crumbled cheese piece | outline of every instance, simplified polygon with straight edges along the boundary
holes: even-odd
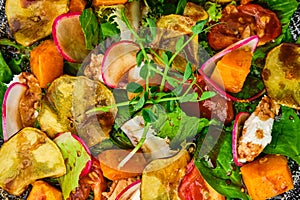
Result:
[[[171,150],[167,139],[164,139],[154,135],[154,130],[150,128],[149,129],[146,135],[146,139],[141,147],[147,158],[152,159],[150,160],[155,159],[169,157],[175,154],[178,151],[173,151]],[[127,136],[130,140],[133,145],[137,145],[141,138],[143,134],[144,128],[144,121],[142,116],[135,116],[135,117],[129,120],[123,124],[121,128],[122,130]]]
[[[254,111],[246,121],[243,128],[241,137],[239,138],[238,145],[238,158],[239,162],[243,163],[251,161],[260,154],[267,145],[271,142],[272,138],[271,134],[274,121],[275,115],[277,115],[279,111],[279,105],[273,102],[269,97],[266,96],[262,98],[259,104]]]

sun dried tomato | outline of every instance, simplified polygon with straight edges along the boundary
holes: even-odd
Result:
[[[220,50],[225,48],[234,43],[242,39],[255,35],[259,36],[259,44],[257,45],[262,45],[278,37],[281,33],[281,24],[277,16],[274,12],[264,8],[259,5],[255,4],[245,4],[237,6],[232,5],[228,5],[223,9],[222,13],[222,17],[220,20],[221,23],[212,27],[208,34],[208,42],[211,47],[216,50]]]

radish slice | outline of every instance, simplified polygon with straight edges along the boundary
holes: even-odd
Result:
[[[218,61],[226,54],[234,50],[247,47],[248,48],[253,52],[254,52],[257,46],[259,39],[256,35],[242,40],[228,47],[211,58],[204,63],[198,71],[204,78],[208,83],[210,83],[219,94],[233,101],[240,102],[249,102],[254,100],[261,96],[261,95],[265,93],[265,89],[264,89],[253,96],[247,99],[239,99],[229,94],[210,78],[210,76],[213,72],[217,62]]]
[[[19,108],[19,103],[21,98],[27,89],[27,85],[23,84],[19,82],[15,82],[10,85],[9,86],[4,95],[4,97],[2,107],[2,122],[4,141],[6,141],[17,132],[21,129],[23,128],[19,111],[18,106]]]
[[[136,55],[139,50],[140,50],[139,46],[135,43],[131,41],[128,41],[124,40],[119,42],[115,43],[109,47],[104,56],[102,64],[102,77],[105,84],[110,87],[115,88],[116,88],[119,82],[129,70],[135,66],[136,66]]]
[[[129,200],[127,199],[134,200],[140,200],[140,189],[141,181],[139,180],[135,182],[134,182],[129,185],[123,190],[118,194],[115,200]]]
[[[91,52],[86,48],[84,35],[82,29],[79,18],[81,14],[80,12],[73,12],[60,15],[55,19],[52,28],[52,33],[55,45],[60,53],[67,61],[72,62],[82,62],[87,55]]]
[[[233,131],[232,134],[232,150],[234,162],[237,166],[242,166],[242,162],[241,164],[238,160],[238,154],[237,150],[238,146],[238,140],[240,135],[243,128],[243,126],[245,122],[248,118],[250,115],[249,113],[245,112],[242,112],[238,113],[234,121]]]

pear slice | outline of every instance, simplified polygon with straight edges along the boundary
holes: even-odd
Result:
[[[66,169],[63,157],[59,148],[52,140],[47,137],[45,133],[36,128],[28,127],[21,130],[6,142],[3,145],[0,150],[0,187],[12,194],[17,196],[22,194],[30,184],[39,179],[50,177],[58,177],[63,175],[66,173]]]
[[[266,88],[267,94],[270,97],[279,104],[299,110],[300,110],[300,55],[300,45],[289,43],[282,43],[271,50],[267,55],[265,65],[262,72],[262,77]]]
[[[20,44],[24,46],[28,46],[41,39],[51,34],[52,30],[52,25],[56,17],[64,13],[68,12],[68,0],[55,0],[57,1],[49,0],[7,0],[5,6],[5,11],[10,29],[16,41]]]

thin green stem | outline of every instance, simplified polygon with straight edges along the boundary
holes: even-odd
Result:
[[[146,136],[149,130],[150,124],[146,122],[145,121],[145,125],[142,136],[138,143],[132,151],[119,163],[118,168],[119,169],[123,167],[133,156],[142,146],[146,139]]]
[[[190,41],[192,41],[197,34],[193,34],[181,47],[181,48],[176,51],[172,56],[169,61],[168,65],[172,65],[171,64],[176,57]]]

